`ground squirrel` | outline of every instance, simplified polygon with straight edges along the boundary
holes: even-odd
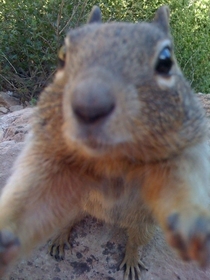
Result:
[[[54,235],[50,252],[56,258],[63,258],[63,245],[68,240],[70,231],[75,222],[90,214],[109,223],[117,224],[127,231],[128,238],[125,255],[120,268],[125,267],[124,279],[140,278],[140,269],[146,266],[138,259],[138,247],[147,243],[153,235],[156,222],[160,225],[170,245],[175,248],[183,260],[195,260],[203,266],[209,262],[210,246],[210,213],[208,209],[209,169],[209,154],[207,142],[207,126],[204,112],[192,90],[184,78],[174,56],[173,44],[169,28],[169,9],[164,6],[159,8],[152,23],[101,23],[100,9],[94,6],[89,19],[89,23],[68,33],[61,54],[63,62],[52,83],[43,92],[34,113],[31,130],[26,140],[25,147],[15,163],[13,172],[2,192],[0,203],[0,269],[1,275],[12,260],[28,252],[36,245]]]

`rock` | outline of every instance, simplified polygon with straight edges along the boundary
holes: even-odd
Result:
[[[0,143],[2,141],[3,137],[3,130],[0,126]]]
[[[0,141],[9,141],[13,140],[16,142],[21,142],[25,139],[25,134],[27,134],[30,124],[30,119],[33,113],[33,108],[27,108],[22,110],[2,116],[0,119],[0,127],[3,132],[2,140]]]
[[[45,279],[60,280],[68,279],[77,280],[85,280],[89,279],[96,280],[119,280],[123,279],[123,271],[118,269],[120,263],[123,257],[126,237],[123,230],[106,224],[88,216],[74,227],[71,236],[72,249],[66,251],[66,256],[65,260],[61,262],[57,262],[47,254],[47,244],[46,244],[35,250],[32,255],[17,263],[2,280],[20,279],[27,280],[47,280]],[[156,234],[149,244],[140,250],[140,255],[142,260],[148,267],[148,271],[142,269],[142,280],[166,280],[170,279],[175,280],[210,280],[210,268],[203,270],[199,269],[194,263],[184,263],[176,257],[175,253],[168,247],[159,228],[157,228]],[[15,159],[22,149],[24,137],[30,125],[30,120],[34,110],[29,108],[5,115],[0,118],[0,188],[3,187],[11,172],[11,168]],[[207,97],[202,96],[201,100],[206,104],[207,110],[209,115]]]
[[[5,103],[8,107],[12,106],[21,104],[20,103],[20,101],[16,98],[11,95],[10,92],[0,92],[0,104],[3,103],[5,107]]]
[[[23,142],[16,143],[13,139],[12,141],[5,141],[1,142],[0,140],[0,189],[3,187],[6,182],[6,180],[9,176],[11,171],[11,168],[17,156],[20,152],[24,144],[23,143]]]
[[[10,112],[19,111],[17,110],[22,110],[23,108],[23,106],[21,105],[13,105],[15,106],[10,106],[9,108]]]
[[[18,110],[22,110],[24,108],[22,107],[24,106],[20,105],[20,101],[16,98],[9,93],[11,92],[0,92],[0,115],[1,115],[5,114],[9,112],[13,112]]]
[[[6,114],[7,112],[8,114],[8,109],[4,107],[0,107],[0,113]]]

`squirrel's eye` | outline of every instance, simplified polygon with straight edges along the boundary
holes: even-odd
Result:
[[[60,67],[64,67],[65,63],[66,53],[66,46],[63,45],[60,49],[59,48],[58,55],[59,63]]]
[[[171,69],[173,63],[171,51],[169,47],[165,47],[160,53],[156,64],[156,68],[155,69],[158,74],[169,74],[169,72]]]

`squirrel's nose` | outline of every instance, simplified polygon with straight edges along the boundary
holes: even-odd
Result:
[[[72,108],[74,113],[78,120],[87,124],[93,123],[106,117],[111,114],[115,107],[115,99],[108,84],[101,82],[84,80],[77,85],[74,89],[72,93]]]

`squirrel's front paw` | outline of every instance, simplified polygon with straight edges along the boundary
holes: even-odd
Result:
[[[198,215],[198,213],[194,214],[192,212],[184,215],[179,213],[174,213],[169,216],[167,222],[167,231],[166,236],[170,245],[176,249],[183,260],[195,260],[202,266],[206,266],[210,261],[210,216],[203,214]]]
[[[140,268],[142,268],[146,270],[148,270],[147,268],[142,261],[138,259],[138,255],[136,258],[135,255],[133,255],[128,257],[128,255],[126,254],[120,266],[120,270],[121,269],[124,267],[125,267],[125,271],[123,280],[129,280],[129,279],[133,280],[137,278],[139,280],[141,279],[141,273]]]
[[[50,240],[49,245],[48,251],[51,256],[56,260],[59,261],[64,260],[65,256],[65,248],[70,249],[71,249],[71,245],[69,242],[69,232],[64,232],[57,236],[52,240]]]
[[[0,230],[0,276],[2,276],[7,268],[13,260],[18,254],[18,253],[20,246],[19,240],[10,232],[6,230],[2,230],[1,232]]]

